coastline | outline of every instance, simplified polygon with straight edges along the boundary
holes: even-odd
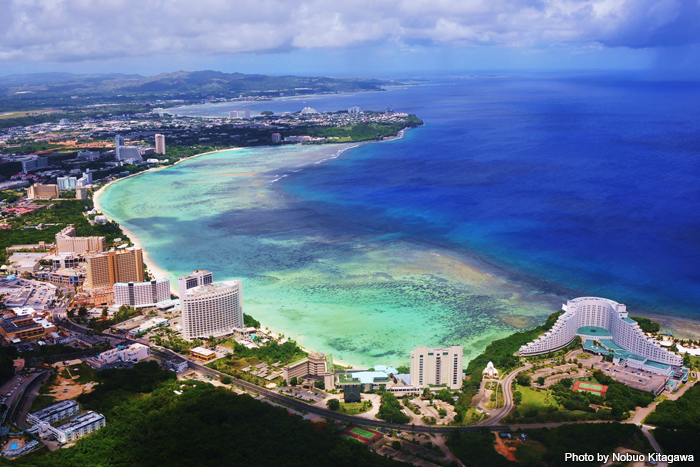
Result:
[[[182,162],[206,155],[223,152],[241,150],[246,148],[237,147],[233,148],[210,151],[183,158],[171,165],[150,168],[144,171],[111,181],[99,188],[93,195],[93,202],[94,208],[103,214],[111,221],[113,221],[104,211],[99,201],[106,188],[117,182],[151,172],[163,170],[176,165]],[[147,265],[148,272],[156,279],[168,278],[170,274],[166,271],[158,266],[148,255],[147,250],[140,242],[137,236],[130,230],[122,224],[119,224],[120,228],[133,244],[142,249],[143,262]],[[175,284],[171,282],[170,289],[172,295],[178,296],[179,292]]]

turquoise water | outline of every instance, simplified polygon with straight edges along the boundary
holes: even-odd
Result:
[[[411,350],[418,345],[464,344],[466,359],[477,355],[489,342],[518,328],[530,326],[552,310],[558,302],[529,295],[521,287],[484,270],[487,265],[436,246],[422,244],[379,232],[347,232],[342,225],[326,225],[305,202],[283,191],[279,182],[305,168],[331,163],[337,158],[349,157],[363,147],[327,146],[314,147],[256,148],[209,154],[167,168],[124,180],[108,187],[98,201],[106,214],[128,228],[142,242],[150,259],[169,273],[170,280],[196,269],[212,269],[216,280],[243,279],[244,310],[272,329],[293,338],[307,348],[333,354],[335,359],[353,365],[406,364]],[[409,140],[399,140],[381,145],[409,145]]]
[[[700,299],[700,209],[700,83],[647,81],[624,75],[497,76],[436,80],[428,86],[394,88],[390,91],[247,103],[251,110],[296,111],[308,105],[322,111],[343,109],[353,105],[379,110],[389,107],[419,115],[427,125],[407,132],[404,139],[355,147],[342,146],[262,148],[207,155],[168,169],[121,181],[108,189],[102,201],[105,211],[134,232],[157,264],[174,276],[201,268],[213,269],[218,280],[243,278],[245,310],[275,330],[284,332],[307,347],[334,354],[336,359],[358,365],[404,364],[413,346],[462,343],[467,359],[479,353],[493,339],[541,321],[568,299],[579,296],[600,296],[625,303],[631,314],[651,316],[677,336],[699,338],[697,303]],[[179,111],[194,115],[225,115],[240,102],[190,107]]]

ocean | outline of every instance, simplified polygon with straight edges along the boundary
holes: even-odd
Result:
[[[173,278],[196,269],[212,269],[216,280],[242,278],[245,311],[308,348],[333,354],[335,359],[357,366],[407,363],[410,350],[417,345],[463,344],[466,359],[477,356],[491,340],[540,323],[564,301],[577,296],[600,296],[626,303],[631,313],[658,317],[676,334],[696,337],[677,320],[697,321],[700,290],[700,83],[648,81],[633,75],[505,74],[439,77],[417,86],[394,87],[384,92],[314,96],[263,102],[212,104],[178,109],[178,114],[227,116],[229,110],[292,112],[308,106],[321,111],[342,110],[358,104],[362,109],[416,113],[426,124],[391,142],[344,145],[267,147],[210,154],[113,184],[99,199],[104,212],[131,230],[146,248],[150,258]]]

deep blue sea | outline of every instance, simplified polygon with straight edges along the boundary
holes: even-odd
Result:
[[[335,225],[349,235],[354,231],[384,233],[388,242],[398,238],[443,245],[479,256],[518,280],[530,282],[536,289],[562,296],[597,295],[627,303],[629,308],[699,319],[700,287],[700,83],[649,81],[630,75],[503,75],[436,78],[422,85],[392,89],[386,92],[323,96],[259,103],[231,103],[190,108],[188,114],[226,115],[232,109],[296,111],[307,105],[324,112],[356,105],[375,111],[391,106],[397,111],[416,113],[427,125],[408,132],[402,143],[364,145],[329,163],[317,164],[282,180],[284,190],[310,203],[326,225]]]
[[[468,361],[494,340],[542,322],[566,300],[579,296],[601,296],[626,304],[633,315],[649,315],[680,337],[700,338],[700,209],[700,83],[647,81],[631,75],[500,75],[439,78],[414,86],[395,87],[383,92],[329,95],[263,102],[231,102],[190,107],[175,111],[192,115],[228,116],[229,110],[293,112],[310,105],[320,111],[336,111],[357,105],[366,110],[392,109],[417,114],[426,124],[393,141],[348,145],[280,145],[209,154],[112,184],[98,199],[102,210],[132,232],[145,247],[148,257],[170,280],[196,269],[210,269],[217,280],[242,279],[245,312],[308,347],[352,365],[405,364],[414,346],[462,344]]]

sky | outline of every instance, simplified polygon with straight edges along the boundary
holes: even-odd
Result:
[[[63,71],[79,73],[121,72],[151,75],[163,72],[211,69],[228,72],[283,74],[371,75],[380,76],[420,73],[518,69],[593,70],[639,70],[675,76],[700,76],[700,26],[700,0],[234,0],[0,0],[0,74]]]

